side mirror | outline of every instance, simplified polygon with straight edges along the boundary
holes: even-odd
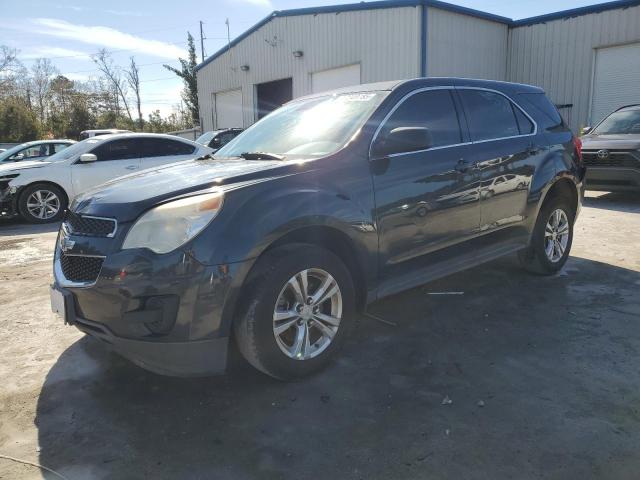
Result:
[[[82,163],[89,163],[97,161],[97,156],[94,154],[89,153],[85,153],[85,154],[80,155],[79,160]]]
[[[14,161],[21,161],[25,158],[24,155],[25,154],[20,153],[18,154],[17,154],[10,158]]]
[[[593,127],[589,126],[586,126],[582,128],[582,134],[587,134],[592,131]]]
[[[390,131],[386,138],[377,143],[373,153],[375,157],[382,157],[399,153],[408,153],[427,149],[431,147],[432,143],[431,135],[428,128],[423,127],[397,127]]]

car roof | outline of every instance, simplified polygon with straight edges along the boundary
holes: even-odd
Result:
[[[47,140],[38,140],[34,141],[26,142],[22,144],[28,146],[41,144],[62,143],[78,143],[74,140],[68,139],[49,139]]]
[[[616,111],[616,112],[621,111],[627,111],[640,110],[640,104],[630,104],[632,105],[628,105],[618,108]]]
[[[180,137],[174,135],[153,133],[142,133],[131,132],[127,133],[121,133],[109,134],[91,137],[85,140],[95,140],[123,138],[164,138],[172,140],[176,140],[195,144],[193,141]]]
[[[358,93],[378,91],[390,91],[406,87],[414,89],[443,86],[466,87],[489,89],[511,94],[518,93],[544,93],[543,89],[531,85],[500,81],[451,77],[425,77],[406,80],[399,80],[356,85],[323,92],[316,93],[295,99],[293,101],[310,98],[339,94]]]

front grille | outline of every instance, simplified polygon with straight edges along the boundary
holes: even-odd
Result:
[[[79,215],[72,212],[67,212],[64,222],[64,224],[70,234],[82,236],[105,237],[111,236],[115,233],[117,225],[116,221],[113,219],[92,217]]]
[[[84,283],[96,281],[100,272],[104,259],[100,257],[74,256],[66,255],[62,252],[60,252],[60,264],[63,273],[66,279],[73,282],[82,282]]]
[[[633,154],[636,152],[610,150],[609,155],[604,158],[599,158],[597,152],[598,151],[583,151],[583,158],[585,166],[610,167],[640,168],[640,159]]]

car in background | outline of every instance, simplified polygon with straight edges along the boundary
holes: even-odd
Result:
[[[228,129],[223,129],[206,132],[196,139],[196,142],[207,146],[216,151],[221,148],[243,131],[243,128],[226,128]]]
[[[80,193],[90,188],[114,179],[140,170],[204,156],[212,152],[210,148],[185,139],[167,135],[155,134],[129,133],[93,137],[77,143],[46,159],[6,164],[0,164],[0,218],[19,215],[29,222],[38,223],[52,222],[61,219],[70,201]]]
[[[587,128],[583,130],[587,133],[582,137],[584,162],[587,167],[586,182],[586,188],[590,190],[607,191],[640,191],[640,104],[622,107],[610,114],[593,129]]]
[[[85,130],[80,133],[80,140],[84,140],[91,137],[111,134],[126,133],[131,133],[131,130],[113,129],[94,129],[92,130]]]
[[[53,155],[76,143],[75,140],[61,139],[59,140],[46,140],[29,142],[18,145],[0,153],[0,163],[9,162],[18,162],[28,160],[39,160]]]

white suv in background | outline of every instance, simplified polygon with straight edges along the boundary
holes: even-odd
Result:
[[[70,201],[78,194],[90,188],[121,176],[145,169],[198,157],[211,153],[213,149],[188,140],[173,136],[156,134],[128,133],[93,137],[75,144],[52,156],[40,161],[25,161],[0,165],[0,218],[19,215],[29,222],[40,223],[50,222],[59,220]]]

